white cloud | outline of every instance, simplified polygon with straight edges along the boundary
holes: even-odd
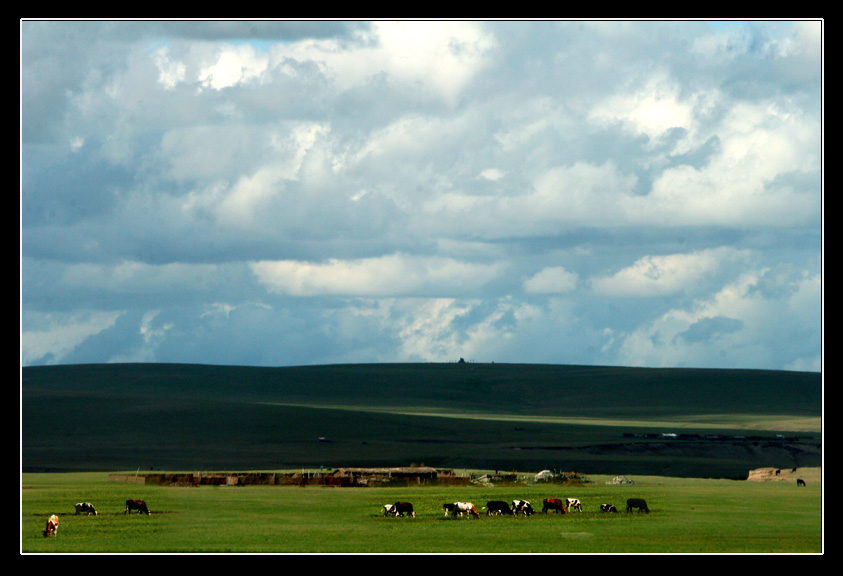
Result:
[[[21,330],[21,360],[23,366],[37,363],[60,364],[63,359],[87,339],[112,327],[124,312],[120,311],[93,311],[66,313],[27,313],[26,317],[28,328]]]
[[[287,260],[283,261],[261,261],[252,263],[251,268],[258,281],[272,291],[294,296],[309,296],[332,295],[389,297],[396,296],[443,296],[472,293],[500,275],[505,267],[501,264],[477,264],[439,257],[418,257],[395,254],[387,256],[352,260],[331,260],[325,263],[313,263]]]
[[[695,98],[683,99],[679,84],[663,71],[649,78],[644,86],[629,93],[616,94],[595,106],[590,113],[591,121],[604,122],[619,122],[635,133],[645,135],[652,140],[656,140],[672,129],[677,128],[692,131],[695,127]]]
[[[641,258],[632,265],[622,269],[610,276],[597,277],[591,280],[592,289],[598,294],[625,297],[660,297],[686,293],[695,293],[700,290],[702,282],[709,279],[723,267],[737,262],[744,263],[750,260],[750,252],[728,248],[719,248],[684,254],[650,255]]]
[[[255,50],[250,44],[242,44],[235,46],[224,46],[215,57],[215,62],[202,68],[199,72],[198,80],[203,87],[207,87],[217,90],[227,88],[259,78],[266,71],[269,60],[266,54]],[[166,77],[168,81],[172,81],[172,72],[169,72],[170,76]],[[173,66],[171,64],[167,70],[172,70]],[[176,70],[182,70],[177,65]]]
[[[578,282],[578,274],[570,272],[561,266],[546,267],[524,282],[524,288],[526,292],[538,294],[560,294],[569,293],[575,290]]]

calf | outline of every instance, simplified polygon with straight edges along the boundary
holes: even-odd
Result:
[[[618,512],[615,506],[611,504],[601,504],[600,506],[601,512],[609,512],[616,513]]]
[[[412,504],[408,502],[397,502],[393,505],[393,509],[395,516],[399,516],[403,517],[405,513],[410,516],[415,517],[414,509]]]
[[[450,514],[455,514],[456,512],[456,505],[453,503],[445,503],[444,505],[443,503],[444,515],[447,516]]]
[[[567,511],[561,499],[544,499],[542,512],[546,514],[548,510],[552,510],[557,513],[566,514]]]
[[[510,507],[506,502],[502,501],[489,501],[486,506],[487,512],[487,516],[493,514],[503,514],[512,515],[513,513]]]
[[[392,515],[396,514],[395,513],[394,509],[394,505],[390,504],[386,504],[384,505],[383,506],[383,516]]]
[[[645,500],[640,498],[629,498],[627,501],[627,506],[626,511],[627,513],[631,512],[633,508],[639,509],[638,510],[639,515],[642,511],[648,514],[650,511]]]
[[[582,506],[579,500],[575,498],[566,498],[566,508],[570,511],[572,508],[582,513]]]
[[[520,500],[512,500],[512,509],[514,514],[523,513],[526,517],[535,513],[528,501]]]
[[[84,502],[75,504],[75,515],[80,515],[78,514],[84,513],[88,515],[97,515],[97,512],[92,504],[88,502]]]

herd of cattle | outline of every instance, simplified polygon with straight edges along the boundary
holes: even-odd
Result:
[[[510,504],[504,501],[490,501],[481,509],[486,510],[486,515],[520,515],[529,516],[536,513],[529,501],[523,500],[513,500]],[[564,501],[557,498],[545,498],[543,502],[542,513],[551,512],[564,514],[574,511],[582,512],[583,508],[579,499],[573,498],[568,498]],[[456,502],[443,504],[445,516],[466,516],[479,518],[480,514],[471,502]],[[401,517],[407,516],[415,517],[415,511],[412,503],[399,501],[392,504],[383,505],[383,515]],[[128,499],[125,506],[124,515],[135,511],[139,513],[151,514],[144,500]],[[629,498],[627,502],[627,512],[637,509],[639,513],[650,511],[644,499],[638,498]],[[44,533],[45,537],[56,536],[60,519],[53,513],[48,519]],[[75,503],[75,515],[83,514],[96,516],[98,512],[90,502]],[[600,504],[601,512],[618,512],[615,506],[611,504]]]
[[[523,500],[513,500],[511,504],[504,501],[490,501],[481,509],[486,511],[486,515],[520,515],[529,516],[536,513],[529,501]],[[543,502],[542,512],[546,514],[549,511],[562,514],[575,511],[582,512],[583,508],[579,499],[573,498],[562,499],[554,498],[545,498]],[[479,518],[480,514],[471,502],[443,503],[444,516],[464,516]],[[383,516],[391,516],[402,517],[406,516],[415,517],[415,511],[412,503],[399,501],[392,504],[384,504],[383,509]],[[635,509],[639,512],[649,513],[650,511],[645,500],[640,498],[628,498],[626,512],[628,513]],[[600,504],[600,512],[618,513],[618,511],[613,504]]]
[[[148,515],[150,514],[148,507],[144,500],[130,499],[126,501],[124,514],[131,514],[132,511],[137,511],[139,514],[144,513]],[[75,515],[85,514],[89,516],[93,515],[95,516],[99,514],[91,502],[81,502],[75,504]],[[43,533],[44,537],[56,536],[59,523],[59,519],[56,514],[52,514],[47,521],[46,527]]]

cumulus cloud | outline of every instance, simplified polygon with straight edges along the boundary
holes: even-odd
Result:
[[[251,267],[259,282],[276,292],[297,296],[340,295],[393,297],[398,296],[435,296],[472,293],[501,274],[503,266],[499,264],[482,264],[462,262],[449,258],[412,257],[400,254],[347,261],[331,260],[325,263],[314,263],[294,261],[262,261],[253,263]]]
[[[709,280],[726,265],[742,264],[751,261],[751,254],[747,251],[726,247],[685,254],[649,255],[641,258],[631,265],[620,270],[610,276],[597,277],[591,280],[592,288],[600,294],[625,297],[666,296],[688,292],[693,293],[701,290],[703,282]]]
[[[815,367],[821,363],[822,239],[822,22],[352,21],[23,21],[21,28],[21,146],[22,360],[31,363],[127,360],[274,364],[452,359],[656,365]]]

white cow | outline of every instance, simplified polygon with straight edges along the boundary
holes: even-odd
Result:
[[[476,510],[473,504],[469,502],[454,502],[454,513],[457,515],[462,516],[464,513],[470,516],[474,516],[475,518],[479,518],[479,514]]]
[[[570,512],[572,508],[582,512],[582,506],[579,500],[575,498],[566,498],[566,507]]]

